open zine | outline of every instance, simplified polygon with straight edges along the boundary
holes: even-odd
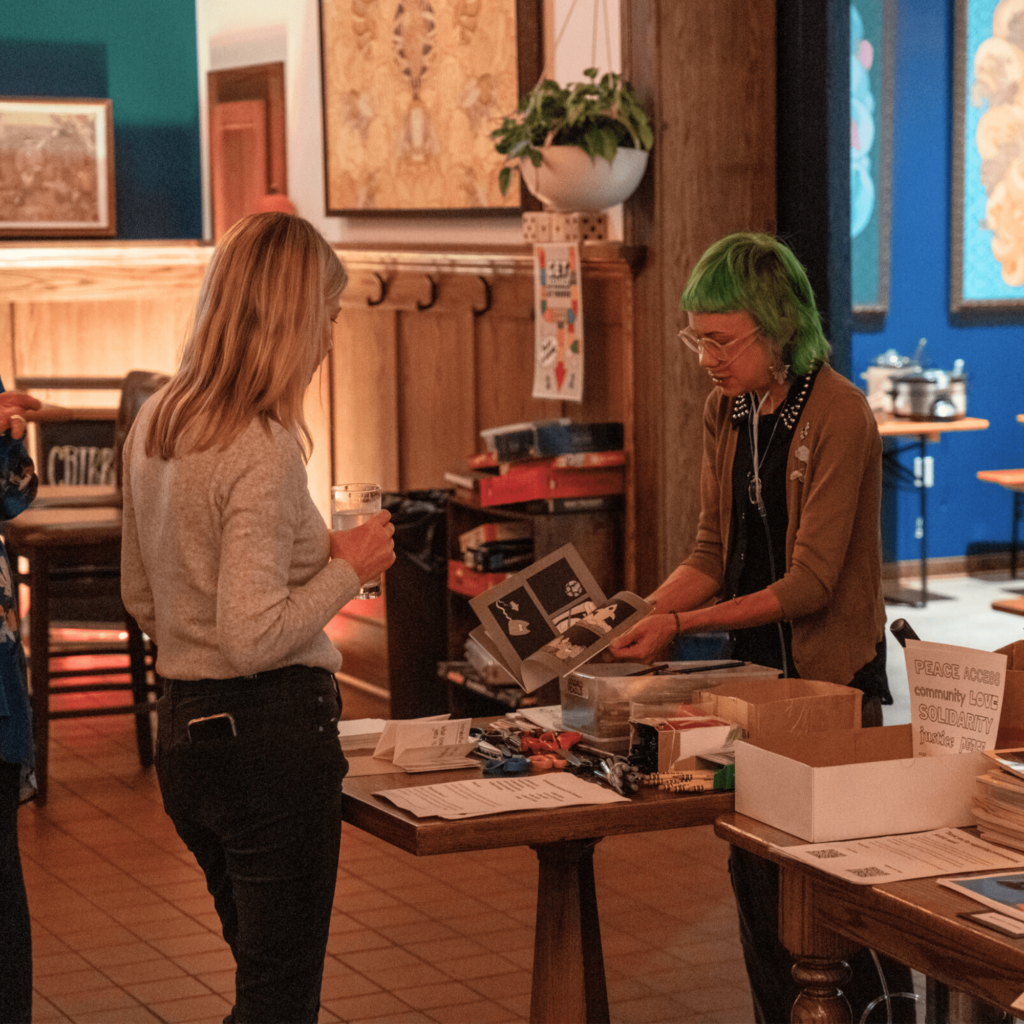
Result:
[[[572,544],[567,544],[469,602],[482,624],[470,635],[515,678],[524,691],[531,692],[587,662],[649,613],[653,607],[635,594],[623,590],[607,599]]]

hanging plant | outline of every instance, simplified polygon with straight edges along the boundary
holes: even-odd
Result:
[[[553,80],[544,79],[521,99],[516,113],[504,118],[500,127],[491,132],[497,151],[506,158],[499,175],[499,185],[503,195],[507,193],[513,168],[523,159],[529,159],[535,168],[543,162],[542,146],[577,146],[594,159],[600,157],[611,163],[620,147],[649,151],[653,144],[653,131],[648,117],[631,86],[616,73],[608,72],[597,81],[598,69],[590,68],[583,72],[588,81],[569,84],[563,87]]]

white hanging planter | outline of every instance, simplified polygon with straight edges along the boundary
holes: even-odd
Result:
[[[647,166],[649,153],[643,150],[619,147],[611,164],[602,157],[592,158],[582,149],[572,144],[539,147],[543,155],[542,165],[535,167],[529,159],[522,159],[519,166],[522,179],[528,190],[549,208],[558,212],[595,212],[620,204],[635,191]]]

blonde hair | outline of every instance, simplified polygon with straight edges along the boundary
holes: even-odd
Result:
[[[328,305],[342,294],[347,278],[343,265],[322,235],[307,221],[291,214],[276,212],[251,215],[237,222],[218,244],[206,273],[179,368],[161,394],[146,437],[146,454],[173,458],[188,431],[187,451],[228,447],[256,417],[268,431],[273,420],[295,435],[307,459],[312,450],[312,439],[302,411],[306,385],[332,345]]]

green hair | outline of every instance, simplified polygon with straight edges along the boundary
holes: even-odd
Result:
[[[706,250],[692,272],[680,299],[682,311],[697,313],[747,312],[778,353],[783,363],[790,365],[793,375],[804,375],[828,360],[832,348],[823,334],[820,317],[805,269],[787,246],[770,235],[757,233],[737,233],[722,238]]]

